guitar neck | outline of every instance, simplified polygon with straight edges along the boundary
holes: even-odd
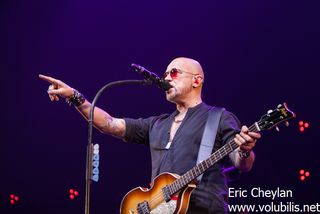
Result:
[[[239,147],[239,145],[233,140],[231,140],[231,141],[227,143],[211,155],[205,160],[201,162],[188,171],[180,177],[177,179],[171,184],[166,187],[168,191],[171,196],[178,192],[179,191],[188,184],[202,174],[209,168],[224,157]],[[255,132],[259,131],[258,125],[256,123],[249,127],[249,131],[251,132]]]

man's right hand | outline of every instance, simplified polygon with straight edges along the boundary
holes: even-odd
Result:
[[[63,82],[57,79],[47,76],[40,74],[39,73],[39,78],[46,81],[50,83],[49,87],[48,88],[48,94],[51,101],[57,101],[59,100],[59,96],[63,98],[67,98],[71,97],[74,93],[74,89]]]
[[[122,139],[125,137],[126,129],[125,119],[115,118],[113,117],[106,112],[101,109],[97,107],[94,110],[94,117],[93,122],[95,127],[101,132],[105,134],[109,134]],[[46,81],[50,83],[48,90],[48,94],[52,102],[53,101],[58,101],[59,97],[67,99],[72,97],[74,94],[75,89],[74,89],[63,82],[57,79],[47,76],[39,74],[39,78]],[[86,101],[82,105],[76,108],[82,115],[87,121],[90,114],[90,102]]]

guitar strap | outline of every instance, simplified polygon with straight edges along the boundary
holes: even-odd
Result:
[[[212,107],[209,112],[209,114],[204,131],[199,149],[197,161],[197,164],[206,159],[211,155],[215,142],[216,136],[218,129],[219,124],[222,113],[222,112],[226,110],[224,108]],[[198,182],[200,182],[202,178],[203,174],[202,174],[197,177]]]

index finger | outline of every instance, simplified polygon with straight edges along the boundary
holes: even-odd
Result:
[[[241,127],[241,132],[246,133],[250,132],[249,131],[248,127],[244,125]]]
[[[257,132],[249,132],[249,134],[248,132],[249,136],[254,138],[257,139],[261,138],[261,134]]]
[[[58,84],[56,79],[55,79],[51,77],[40,74],[39,73],[39,78],[53,84]]]

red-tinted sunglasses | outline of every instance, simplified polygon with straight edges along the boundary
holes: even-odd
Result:
[[[184,71],[183,71],[179,69],[175,68],[173,68],[169,71],[166,71],[163,75],[163,79],[165,79],[170,73],[170,76],[172,79],[177,78],[178,73],[186,73],[194,75],[197,75],[190,72]]]

